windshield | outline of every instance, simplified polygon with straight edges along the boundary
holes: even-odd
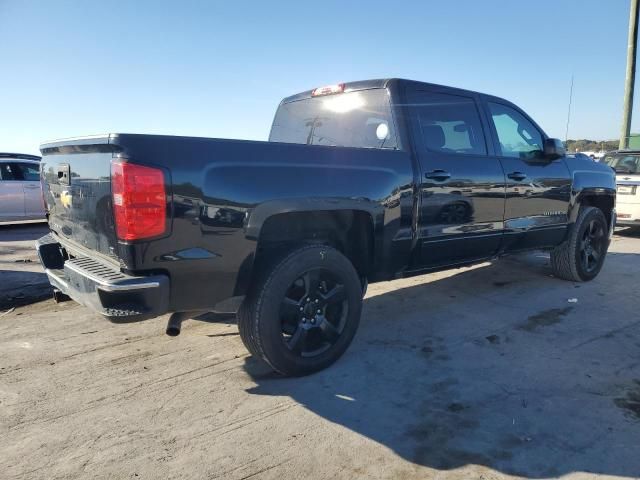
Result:
[[[386,89],[372,89],[314,97],[282,104],[278,108],[268,141],[276,142],[369,148],[384,148],[393,149],[397,148],[396,134],[393,124],[389,99]]]
[[[624,173],[631,174],[640,173],[640,155],[622,154],[613,154],[611,155],[606,155],[604,159],[604,163],[613,168],[618,173]]]

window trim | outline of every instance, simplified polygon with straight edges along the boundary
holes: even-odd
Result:
[[[430,89],[418,88],[416,89],[407,89],[404,105],[406,109],[406,115],[409,121],[410,129],[413,139],[413,146],[416,154],[434,154],[450,156],[479,157],[488,157],[494,155],[492,139],[488,136],[487,123],[484,113],[477,94],[472,94],[469,92],[460,92],[454,89]],[[412,108],[417,105],[410,97],[419,95],[446,95],[454,97],[460,97],[471,101],[477,114],[478,121],[481,131],[485,153],[477,153],[451,152],[429,149],[420,132],[420,127],[417,122],[417,119],[413,119],[410,114]]]
[[[485,113],[491,134],[494,152],[496,157],[503,158],[508,158],[518,160],[525,160],[519,157],[507,156],[503,155],[498,133],[493,120],[489,103],[497,104],[511,109],[523,116],[526,120],[530,122],[535,129],[540,133],[543,145],[542,148],[544,148],[544,144],[548,137],[542,128],[525,112],[516,105],[502,99],[482,95],[483,109]]]

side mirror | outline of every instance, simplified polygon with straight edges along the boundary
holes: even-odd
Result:
[[[564,145],[562,141],[556,138],[547,138],[544,142],[543,154],[545,158],[552,160],[565,156],[566,152]]]

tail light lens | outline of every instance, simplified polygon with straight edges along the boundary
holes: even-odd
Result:
[[[111,183],[116,232],[119,239],[127,241],[143,239],[160,235],[166,231],[166,205],[167,205],[164,174],[162,170],[155,168],[123,162],[112,162],[111,171]]]

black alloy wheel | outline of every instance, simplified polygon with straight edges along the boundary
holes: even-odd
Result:
[[[587,227],[584,231],[580,244],[580,257],[584,271],[588,273],[594,272],[600,266],[600,259],[605,255],[607,244],[607,236],[602,223],[594,219],[589,222]]]
[[[334,345],[344,329],[348,311],[348,305],[345,287],[336,276],[326,269],[313,269],[300,276],[290,285],[281,304],[281,320],[283,339],[289,350],[303,357],[312,357],[320,354]]]
[[[593,280],[601,270],[605,259],[609,244],[609,225],[603,211],[596,207],[589,206],[581,208],[575,223],[571,225],[566,240],[551,251],[551,265],[555,276],[567,280],[578,282]]]
[[[358,327],[362,306],[363,285],[360,276],[348,258],[334,248],[323,245],[301,246],[278,258],[274,258],[268,266],[263,266],[238,312],[238,327],[243,342],[252,355],[263,360],[279,373],[296,376],[309,374],[327,367],[337,360],[349,346]]]

